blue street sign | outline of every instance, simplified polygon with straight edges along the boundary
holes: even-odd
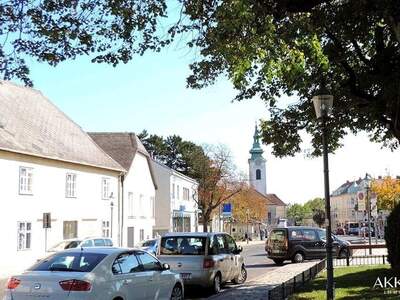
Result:
[[[224,217],[228,217],[232,216],[232,204],[230,203],[226,203],[224,204],[223,205],[222,210],[222,214]]]

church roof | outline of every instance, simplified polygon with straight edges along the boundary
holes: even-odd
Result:
[[[70,119],[39,91],[34,89],[22,86],[6,81],[0,81],[0,150],[7,151],[84,165],[119,171],[125,171],[122,166],[115,161],[107,154],[75,123]]]
[[[256,123],[255,127],[255,131],[253,137],[253,143],[252,147],[249,152],[251,155],[251,159],[262,158],[263,151],[260,145],[260,140],[259,142],[260,137],[258,129]]]
[[[274,205],[281,206],[287,206],[287,204],[286,204],[275,194],[267,194],[265,195],[268,200]]]

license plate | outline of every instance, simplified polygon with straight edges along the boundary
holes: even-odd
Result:
[[[180,273],[180,275],[183,280],[187,280],[191,279],[191,273]]]
[[[279,250],[272,250],[273,255],[274,254],[278,254],[282,252]]]

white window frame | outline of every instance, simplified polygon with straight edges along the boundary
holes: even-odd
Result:
[[[155,218],[155,197],[151,196],[153,197],[150,197],[151,213],[151,218]]]
[[[175,199],[175,183],[172,183],[172,199]]]
[[[22,165],[19,169],[19,194],[24,195],[33,195],[33,168],[29,167],[22,167]],[[21,173],[25,172],[25,174],[24,175]]]
[[[190,192],[189,188],[183,187],[183,200],[189,201],[190,199]]]
[[[102,199],[105,200],[109,200],[110,198],[110,178],[104,177],[102,177],[101,186]]]
[[[144,229],[140,229],[139,233],[139,237],[140,241],[143,241],[144,239]]]
[[[74,173],[67,173],[66,176],[66,198],[76,198],[77,196],[77,189],[76,191],[77,183],[77,175]]]
[[[21,251],[30,250],[32,247],[32,222],[24,221],[21,221],[17,222],[17,251]],[[21,228],[21,224],[24,224],[24,228],[22,230]],[[28,228],[28,223],[30,228],[29,230]]]
[[[178,184],[177,187],[177,200],[180,200],[180,188]]]
[[[102,220],[102,237],[109,238],[111,237],[111,230],[110,221],[108,220]]]
[[[134,216],[135,211],[134,198],[133,192],[128,192],[128,218],[133,218]]]

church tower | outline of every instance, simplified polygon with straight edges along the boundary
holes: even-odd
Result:
[[[253,138],[253,145],[249,153],[252,155],[248,161],[249,165],[249,182],[252,187],[262,194],[267,195],[266,180],[266,161],[263,156],[263,151],[260,145],[260,138],[258,129],[256,123],[255,130]]]

